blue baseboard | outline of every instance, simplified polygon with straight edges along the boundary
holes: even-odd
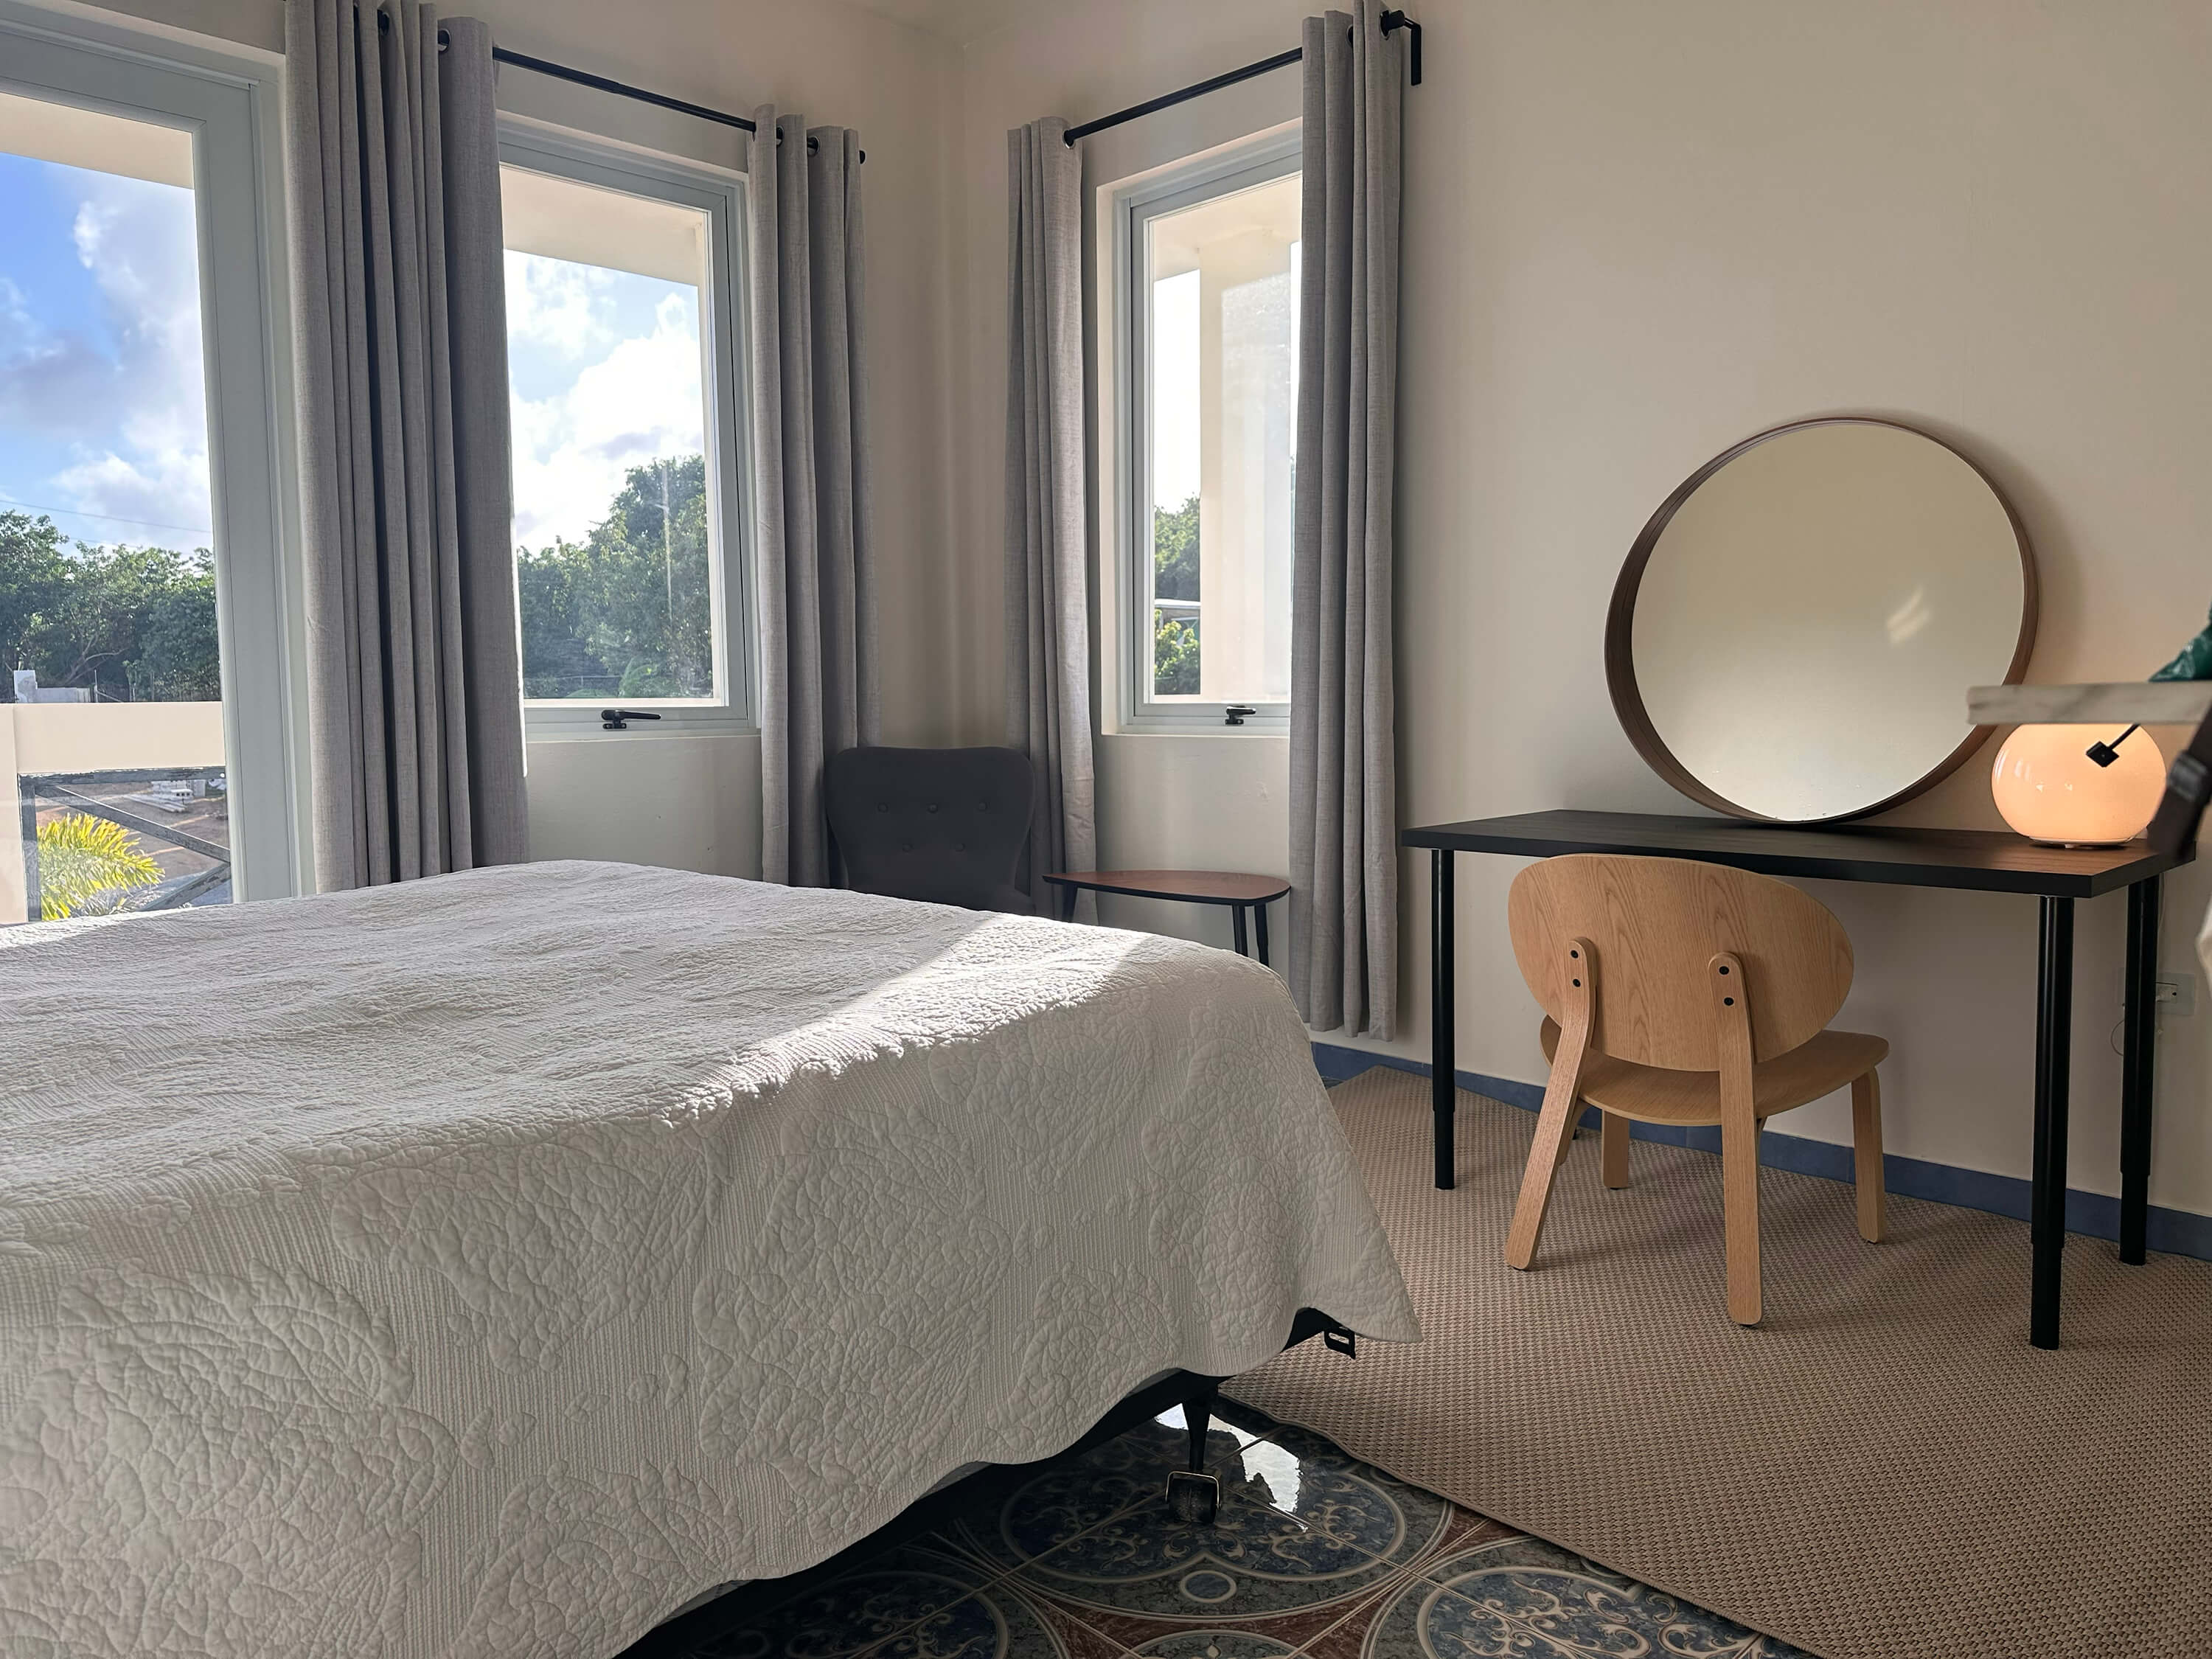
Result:
[[[2030,1213],[2030,1182],[2021,1179],[1891,1154],[1884,1156],[1885,1186],[1891,1193],[2027,1220]],[[1850,1147],[1769,1130],[1759,1138],[1762,1165],[1845,1182],[1854,1179]],[[2161,1252],[2212,1261],[2212,1217],[2153,1205],[2147,1219],[2148,1245]],[[1311,1045],[1317,1071],[1327,1082],[1341,1082],[1377,1065],[1429,1078],[1433,1069],[1422,1062],[1316,1041]],[[2119,1201],[2112,1196],[2069,1188],[2065,1219],[2068,1231],[2108,1240],[2118,1239]],[[1533,1112],[1540,1109],[1544,1091],[1540,1085],[1460,1070],[1455,1074],[1458,1087]],[[1631,1127],[1633,1139],[1719,1153],[1718,1129],[1637,1123]],[[1597,1128],[1600,1115],[1594,1109],[1585,1112],[1582,1127]]]

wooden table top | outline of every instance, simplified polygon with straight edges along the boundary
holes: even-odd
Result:
[[[1048,873],[1043,879],[1060,885],[1125,895],[1214,903],[1239,904],[1263,902],[1290,892],[1291,884],[1282,878],[1237,872],[1162,870],[1120,870]]]

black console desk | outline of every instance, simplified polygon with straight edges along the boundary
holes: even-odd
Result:
[[[2161,874],[2189,858],[2161,855],[2142,842],[2106,849],[2047,848],[2005,832],[1881,827],[1785,828],[1719,819],[1562,810],[1413,829],[1401,834],[1401,844],[1432,853],[1432,1052],[1436,1185],[1454,1185],[1455,1036],[1453,908],[1453,854],[1471,851],[1534,858],[1585,852],[1704,860],[1774,876],[2036,895],[2040,906],[2032,1201],[2031,1342],[2040,1348],[2059,1345],[2075,902],[2125,888],[2129,897],[2122,1091],[2120,1260],[2136,1265],[2144,1261],[2155,1036],[2155,984]]]

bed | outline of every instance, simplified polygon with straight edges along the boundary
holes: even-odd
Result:
[[[625,866],[548,862],[311,899],[0,932],[0,1648],[10,1655],[609,1655],[711,1584],[796,1571],[872,1531],[959,1468],[1048,1456],[1163,1370],[1234,1375],[1279,1349],[1301,1308],[1374,1339],[1417,1338],[1405,1291],[1279,980],[1240,957],[1147,935]]]

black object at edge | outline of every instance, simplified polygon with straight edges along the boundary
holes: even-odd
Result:
[[[2166,789],[2146,835],[2153,848],[2169,857],[2185,857],[2194,847],[2200,819],[2208,804],[2212,804],[2212,715],[2208,715],[2170,768]]]
[[[1064,134],[1064,143],[1072,147],[1083,137],[1300,62],[1303,56],[1302,47],[1292,49],[1070,128]],[[1386,36],[1403,28],[1409,32],[1409,85],[1419,86],[1423,78],[1422,25],[1399,9],[1382,12],[1379,27]]]
[[[618,731],[628,729],[627,722],[631,720],[659,720],[663,717],[656,713],[615,708],[606,708],[600,710],[604,730]]]

